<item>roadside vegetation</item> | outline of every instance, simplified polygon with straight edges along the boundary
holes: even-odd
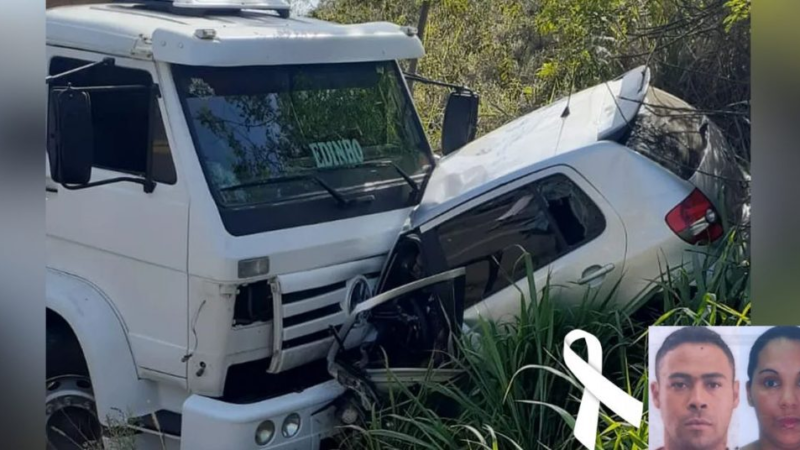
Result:
[[[581,329],[596,336],[603,346],[603,375],[634,397],[645,403],[643,426],[636,430],[602,406],[597,449],[646,449],[648,440],[647,405],[648,398],[647,355],[648,326],[655,325],[745,326],[750,324],[749,267],[745,241],[738,232],[732,231],[722,246],[709,253],[717,259],[714,268],[708,261],[690,273],[680,268],[672,268],[656,282],[659,292],[633,315],[624,309],[606,309],[601,306],[608,298],[587,300],[582,306],[570,309],[554,307],[559,299],[551,297],[546,286],[542,295],[531,302],[512,323],[501,325],[481,321],[475,333],[461,335],[454,364],[463,371],[459,377],[446,383],[424,382],[412,391],[398,386],[383,409],[375,412],[363,423],[343,428],[340,443],[341,449],[572,449],[579,445],[571,435],[583,390],[581,385],[564,366],[562,350],[565,334],[574,329]],[[575,350],[580,354],[586,350],[576,343]]]

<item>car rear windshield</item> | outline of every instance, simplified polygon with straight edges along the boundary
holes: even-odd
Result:
[[[382,182],[401,179],[400,171],[413,177],[423,176],[431,164],[430,152],[395,62],[368,62],[362,63],[247,67],[203,67],[175,66],[173,72],[201,164],[216,199],[222,206],[233,207],[265,203],[278,203],[310,196],[328,195],[315,177],[337,190],[358,189]]]
[[[666,92],[651,87],[645,98],[645,103],[635,121],[629,135],[623,144],[651,159],[682,178],[688,180],[693,176],[701,164],[707,144],[705,118],[686,102]]]

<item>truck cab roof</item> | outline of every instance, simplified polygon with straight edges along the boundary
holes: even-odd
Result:
[[[353,25],[336,24],[306,17],[282,18],[269,11],[257,10],[185,12],[169,7],[169,3],[148,2],[144,3],[116,3],[58,7],[47,10],[47,45],[72,48],[116,56],[161,61],[174,64],[216,66],[272,65],[353,62],[384,60],[416,59],[425,55],[422,45],[413,29],[386,22],[377,22]]]

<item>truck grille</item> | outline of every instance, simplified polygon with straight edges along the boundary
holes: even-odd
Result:
[[[373,258],[366,260],[347,264],[326,270],[321,269],[301,274],[280,275],[271,281],[272,294],[274,301],[274,325],[273,354],[268,372],[275,373],[291,369],[326,356],[333,339],[331,329],[338,330],[349,314],[341,308],[347,292],[347,281],[359,275],[365,275],[372,283],[376,283],[383,258]],[[325,280],[325,285],[315,286],[306,280]]]

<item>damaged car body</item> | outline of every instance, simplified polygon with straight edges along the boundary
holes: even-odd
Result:
[[[389,390],[391,383],[413,384],[432,375],[437,380],[445,380],[457,374],[458,370],[446,367],[450,355],[455,353],[454,337],[458,335],[463,319],[462,305],[465,269],[457,268],[400,286],[367,299],[362,294],[369,288],[365,281],[363,290],[351,289],[348,293],[348,302],[354,306],[351,314],[335,335],[335,340],[327,356],[328,373],[350,392],[340,399],[339,416],[344,423],[350,424],[365,411],[373,408]],[[348,349],[345,344],[353,330],[366,331],[366,337],[358,348]],[[428,371],[432,364],[436,371]]]
[[[531,299],[523,255],[528,253],[533,264],[534,287],[540,292],[546,284],[561,307],[572,307],[592,298],[611,308],[636,308],[656,287],[653,283],[667,266],[672,270],[691,265],[695,254],[701,262],[708,248],[718,245],[729,228],[747,222],[747,172],[739,165],[716,125],[681,100],[650,85],[650,70],[641,66],[612,81],[578,92],[511,122],[439,160],[432,173],[418,207],[414,209],[388,257],[372,297],[363,301],[337,335],[342,342],[355,323],[373,327],[360,351],[348,354],[336,342],[328,356],[329,372],[359,397],[363,408],[374,402],[386,367],[412,377],[395,379],[409,384],[419,379],[419,371],[441,362],[423,357],[444,350],[445,340],[430,338],[443,330],[432,328],[442,323],[446,332],[469,330],[480,317],[498,321],[509,321],[519,312],[520,298]],[[387,314],[417,325],[403,329],[386,325]],[[450,281],[433,293],[422,288],[442,284],[443,279]],[[437,308],[451,313],[425,317]],[[443,379],[453,374],[447,370],[438,373]],[[416,358],[407,357],[413,347]]]
[[[573,306],[587,295],[602,297],[618,282],[616,299],[621,302],[645,294],[664,267],[676,268],[689,263],[685,255],[715,245],[726,231],[749,220],[747,205],[747,173],[741,168],[717,126],[685,102],[650,85],[650,70],[641,66],[612,81],[581,91],[522,117],[486,135],[439,161],[431,176],[419,206],[413,212],[385,266],[378,293],[409,281],[402,273],[408,272],[411,279],[466,267],[465,320],[474,319],[478,313],[497,319],[515,312],[519,289],[526,290],[527,283],[515,283],[525,277],[518,259],[525,251],[533,258],[536,285],[542,288],[547,280],[559,290],[559,300]],[[407,267],[412,258],[419,267]]]

